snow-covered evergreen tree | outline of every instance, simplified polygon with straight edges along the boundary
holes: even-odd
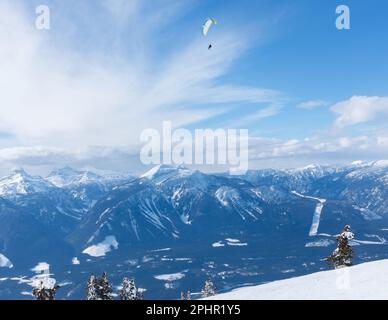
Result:
[[[45,286],[44,281],[41,281],[38,287],[34,288],[32,292],[33,296],[38,300],[55,300],[55,295],[57,291],[60,287],[59,285],[54,285],[54,286],[50,288]]]
[[[105,271],[102,275],[102,277],[98,280],[97,285],[97,293],[100,301],[101,300],[113,300],[112,297],[112,293],[113,291],[106,272]]]
[[[137,293],[137,300],[144,300],[144,295],[145,289],[138,288]]]
[[[351,266],[353,260],[354,252],[352,248],[349,244],[350,240],[354,239],[354,235],[351,231],[350,225],[346,225],[342,233],[337,237],[337,247],[331,255],[327,259],[336,269],[347,266]]]
[[[98,287],[98,281],[95,275],[91,275],[88,281],[87,286],[87,295],[86,299],[89,300],[99,300],[98,290],[97,285]]]
[[[191,300],[191,294],[189,290],[185,296],[185,294],[182,290],[181,295],[181,300]]]
[[[216,294],[216,288],[212,280],[210,279],[208,279],[205,283],[204,289],[202,291],[202,297],[205,298],[213,296]]]
[[[122,287],[119,292],[120,299],[123,300],[139,300],[138,297],[138,291],[136,287],[135,282],[133,279],[129,280],[128,278],[124,278],[122,283]]]

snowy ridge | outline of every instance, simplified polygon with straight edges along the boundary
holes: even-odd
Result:
[[[48,175],[46,179],[56,186],[61,188],[76,184],[83,184],[97,181],[102,179],[102,177],[95,174],[91,172],[85,171],[79,171],[71,168],[68,167],[64,168],[55,170]]]
[[[157,184],[158,184],[162,183],[170,178],[179,176],[182,177],[190,175],[194,172],[188,169],[183,166],[174,166],[162,165],[158,165],[150,170],[144,174],[139,177],[142,178],[150,180]]]
[[[46,178],[47,181],[60,188],[66,188],[91,184],[99,184],[119,182],[121,181],[130,180],[132,177],[128,174],[121,173],[112,171],[107,171],[94,169],[90,169],[78,170],[68,167],[63,167],[65,168],[56,169],[51,172]]]
[[[55,187],[51,183],[40,177],[34,177],[28,174],[22,169],[16,169],[11,174],[0,179],[0,195],[7,197],[21,195],[25,195],[35,193],[41,193],[46,192],[50,189]]]
[[[241,288],[227,293],[217,295],[207,300],[309,300],[388,300],[388,275],[386,271],[388,267],[388,260],[382,260],[363,264],[352,267],[316,273],[310,275],[278,281],[258,286]]]

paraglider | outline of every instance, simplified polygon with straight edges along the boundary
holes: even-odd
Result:
[[[218,21],[216,19],[212,18],[208,18],[204,24],[203,27],[203,35],[206,37],[208,34],[210,30],[213,26],[218,24]],[[209,44],[208,49],[209,50],[213,47],[212,44]]]

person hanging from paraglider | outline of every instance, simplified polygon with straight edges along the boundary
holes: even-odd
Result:
[[[207,36],[210,30],[213,26],[218,24],[218,21],[216,19],[212,18],[208,18],[205,22],[203,26],[203,36]],[[213,47],[212,43],[210,43],[208,47],[208,50],[211,50]]]

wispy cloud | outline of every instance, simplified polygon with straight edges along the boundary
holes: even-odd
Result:
[[[303,102],[297,105],[298,108],[309,110],[313,110],[318,108],[328,106],[329,104],[329,103],[323,100],[311,100],[309,101]]]
[[[357,159],[369,160],[370,159],[384,159],[388,156],[387,152],[388,140],[388,131],[387,133],[378,136],[374,135],[342,136],[337,137],[329,136],[317,136],[301,139],[291,139],[287,140],[268,138],[257,137],[251,139],[250,148],[251,161],[254,163],[274,160],[278,159],[285,165],[292,166],[291,160],[298,159],[302,161],[314,162],[321,158],[325,161],[339,161],[343,160],[347,161]],[[269,166],[271,162],[267,162]]]
[[[334,105],[331,109],[334,113],[338,115],[335,124],[337,127],[341,128],[371,121],[377,119],[378,117],[388,119],[388,97],[378,97],[358,96],[354,96],[348,100],[340,102]]]
[[[1,1],[0,8],[5,20],[0,27],[1,50],[0,55],[0,83],[1,89],[0,130],[15,135],[20,146],[43,145],[65,148],[93,145],[116,146],[137,144],[141,129],[160,127],[163,120],[171,120],[177,127],[204,120],[229,110],[224,104],[270,102],[277,100],[277,93],[271,90],[220,83],[219,79],[228,72],[233,62],[241,56],[250,40],[249,36],[236,29],[221,31],[217,34],[217,44],[213,50],[207,50],[207,43],[200,36],[200,32],[187,34],[188,42],[175,45],[164,53],[159,53],[151,39],[157,39],[161,29],[169,27],[174,30],[171,24],[184,10],[178,1],[169,1],[167,7],[160,2],[155,2],[156,7],[150,8],[141,2],[113,0],[104,3],[104,8],[108,7],[114,21],[118,16],[122,24],[139,22],[137,38],[131,38],[133,31],[126,37],[126,44],[100,53],[78,50],[76,44],[69,43],[65,50],[58,46],[58,39],[61,35],[61,30],[72,23],[71,11],[67,11],[68,17],[62,17],[60,30],[53,29],[47,34],[34,29],[25,8],[9,0]],[[96,35],[92,33],[89,43],[98,42],[104,34]],[[123,29],[115,35],[116,39],[123,39]],[[211,105],[219,105],[216,109]]]
[[[239,119],[232,122],[235,126],[239,127],[243,127],[255,123],[260,122],[260,121],[277,115],[281,112],[282,106],[282,104],[274,104],[267,107],[261,108],[257,111],[244,116],[237,118]]]
[[[53,0],[47,2],[53,10],[52,29],[48,33],[34,29],[33,12],[23,1],[1,0],[0,5],[2,20],[0,27],[0,163],[27,165],[53,165],[98,163],[124,167],[136,156],[141,130],[148,128],[160,129],[164,120],[170,120],[175,127],[198,125],[213,120],[221,126],[240,127],[251,126],[270,117],[287,115],[285,95],[277,90],[233,83],[230,76],[234,66],[250,47],[258,43],[260,30],[248,33],[244,22],[222,25],[213,30],[215,42],[212,50],[207,50],[209,40],[201,37],[201,22],[196,18],[186,18],[187,10],[195,5],[195,1],[161,0],[152,1],[132,0],[65,1]],[[291,132],[288,139],[252,138],[252,159],[283,159],[286,163],[293,156],[345,155],[357,157],[361,152],[386,156],[388,134],[384,131],[371,134],[345,134],[342,129],[388,116],[388,98],[356,96],[338,103],[330,109],[337,117],[335,123],[336,135],[321,135],[304,139],[292,139]],[[325,100],[312,100],[298,104],[298,108],[313,110],[329,105]]]

